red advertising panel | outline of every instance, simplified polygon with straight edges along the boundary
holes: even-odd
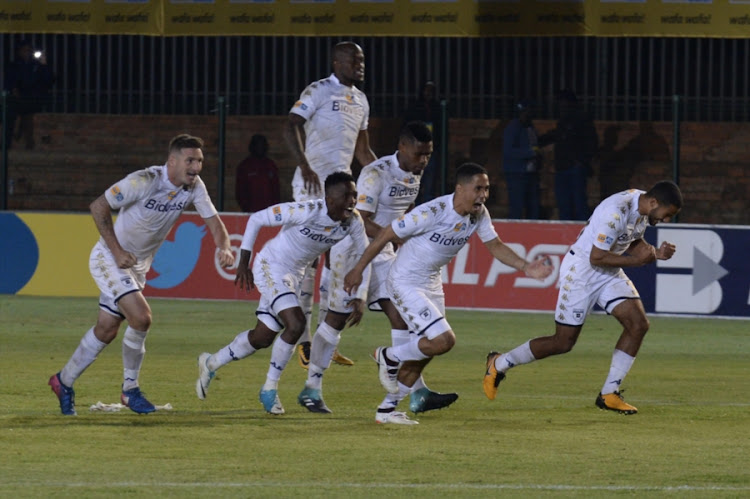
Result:
[[[582,224],[549,222],[511,222],[495,221],[494,225],[501,239],[520,255],[530,260],[540,256],[548,256],[557,270],[543,282],[531,279],[493,259],[475,235],[443,272],[447,306],[490,309],[553,310],[556,301],[558,269],[563,256],[582,228]],[[192,213],[181,216],[154,260],[145,292],[147,296],[182,298],[225,299],[259,299],[258,293],[254,290],[249,294],[234,287],[235,269],[221,269],[218,265],[214,243],[209,232],[198,215]],[[222,218],[230,235],[237,257],[248,214],[224,214]],[[279,230],[263,228],[256,243],[256,251]]]

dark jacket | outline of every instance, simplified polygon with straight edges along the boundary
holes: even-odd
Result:
[[[526,173],[538,170],[537,159],[537,155],[533,148],[537,146],[536,141],[537,134],[533,125],[523,126],[517,117],[509,122],[504,131],[503,138],[503,170],[507,173]]]

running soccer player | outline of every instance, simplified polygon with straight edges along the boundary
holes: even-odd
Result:
[[[171,139],[167,164],[136,171],[113,185],[89,206],[101,237],[92,250],[89,264],[90,272],[101,292],[99,299],[99,313],[96,325],[86,332],[72,356],[61,371],[51,377],[48,383],[58,398],[62,415],[76,415],[73,384],[96,359],[99,353],[114,340],[123,321],[128,323],[122,342],[122,355],[124,370],[121,399],[123,404],[139,414],[156,411],[139,387],[139,374],[145,353],[145,340],[151,325],[151,309],[142,292],[145,286],[147,273],[157,251],[178,218],[191,203],[208,226],[217,247],[219,263],[224,267],[231,267],[235,261],[227,231],[217,212],[199,175],[203,167],[203,139],[183,134]],[[119,209],[119,215],[113,224],[111,211]]]
[[[499,385],[510,368],[570,351],[576,343],[586,318],[595,303],[617,319],[624,328],[615,347],[609,372],[595,403],[600,408],[628,415],[637,413],[637,408],[625,402],[621,394],[621,385],[633,364],[649,325],[639,293],[622,268],[641,266],[660,260],[669,260],[676,251],[674,244],[664,241],[657,249],[643,239],[646,228],[669,220],[679,213],[683,200],[678,186],[669,180],[656,183],[648,192],[633,189],[612,195],[598,205],[585,227],[560,264],[559,291],[555,314],[556,329],[554,335],[535,338],[505,353],[490,352],[487,357],[483,388],[489,400],[495,399]]]
[[[473,163],[467,163],[459,167],[456,176],[456,187],[454,193],[442,196],[419,206],[394,221],[380,232],[345,278],[344,290],[351,293],[360,286],[365,268],[391,241],[403,241],[390,268],[386,286],[390,300],[413,333],[407,342],[389,347],[378,347],[373,354],[379,366],[379,377],[382,385],[391,394],[399,393],[398,374],[402,363],[409,361],[423,361],[450,351],[455,344],[456,336],[445,317],[445,301],[441,275],[441,270],[464,246],[475,232],[495,259],[534,278],[543,279],[552,272],[553,267],[545,264],[544,259],[527,262],[500,240],[493,227],[488,210],[484,205],[489,193],[489,180],[485,168]]]
[[[279,380],[305,327],[305,315],[299,303],[299,289],[306,267],[322,253],[349,235],[354,240],[354,251],[361,255],[368,243],[363,222],[355,208],[357,192],[353,177],[344,171],[328,175],[325,182],[325,198],[313,201],[283,203],[272,206],[249,217],[241,245],[240,260],[234,284],[247,291],[256,286],[262,295],[256,311],[258,319],[254,329],[242,331],[230,343],[213,354],[201,353],[198,358],[199,375],[196,385],[197,397],[202,400],[206,397],[209,385],[217,370],[231,361],[242,359],[272,345],[271,358],[266,381],[259,393],[260,402],[268,413],[278,415],[286,413],[277,393]],[[278,234],[265,244],[254,260],[251,271],[249,266],[255,242],[261,227],[282,227]],[[364,297],[350,299],[345,305],[349,313],[342,317],[351,325],[358,325],[364,310]]]
[[[355,157],[361,165],[367,165],[377,159],[369,144],[368,128],[370,107],[366,95],[356,87],[364,81],[365,57],[360,45],[349,41],[336,43],[332,51],[333,74],[308,85],[290,110],[285,135],[286,142],[299,162],[292,183],[294,201],[305,201],[320,198],[323,191],[323,183],[328,175],[341,171],[352,174],[351,163]],[[306,317],[306,327],[298,348],[300,365],[306,369],[309,363],[310,347],[310,319],[312,307],[316,260],[307,271],[301,284],[300,303]],[[328,276],[328,261],[321,272],[319,324],[323,322],[326,313]],[[334,361],[343,365],[354,365],[351,360],[335,352]]]

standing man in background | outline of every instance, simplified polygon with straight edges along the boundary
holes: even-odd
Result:
[[[362,165],[370,164],[377,159],[369,144],[368,126],[369,120],[369,103],[365,94],[356,87],[364,82],[365,56],[360,46],[350,40],[334,45],[332,53],[333,74],[306,87],[290,111],[284,137],[298,162],[292,182],[293,198],[299,202],[317,199],[323,196],[323,183],[328,175],[341,171],[352,174],[351,164],[354,157]],[[298,349],[300,363],[305,369],[309,365],[310,353],[310,321],[313,299],[316,263],[307,269],[300,287],[300,305],[307,318],[307,326],[300,340]],[[321,306],[327,304],[328,269],[324,268],[321,273],[320,300]],[[332,361],[346,365],[353,365],[353,361],[336,353]],[[322,323],[325,310],[320,311],[317,323]]]
[[[560,220],[587,220],[590,213],[587,194],[587,178],[592,175],[592,162],[598,150],[598,137],[592,120],[579,106],[576,94],[572,90],[564,89],[558,95],[560,115],[556,128],[539,137],[539,146],[543,147],[549,144],[554,143],[555,191]]]
[[[251,137],[248,148],[249,155],[237,166],[235,192],[237,201],[243,212],[252,213],[259,211],[280,202],[280,185],[278,168],[274,161],[267,157],[269,144],[266,137],[261,134],[256,134]]]
[[[503,167],[507,185],[509,205],[508,218],[513,219],[520,219],[524,218],[535,220],[540,218],[540,178],[541,156],[538,144],[538,136],[532,122],[532,113],[533,103],[523,98],[516,106],[518,116],[509,122],[504,131],[503,140]]]
[[[139,387],[138,377],[145,354],[145,339],[151,325],[151,309],[142,292],[145,286],[147,273],[157,251],[180,215],[191,203],[206,223],[219,250],[218,259],[222,267],[230,267],[235,262],[228,233],[215,208],[199,175],[203,167],[203,140],[183,133],[173,138],[169,145],[169,156],[165,165],[151,167],[134,172],[113,185],[89,206],[101,238],[91,252],[89,266],[92,275],[101,292],[99,299],[99,315],[95,326],[86,332],[72,356],[60,372],[50,377],[48,383],[58,398],[62,415],[76,415],[73,384],[96,359],[99,353],[114,340],[123,321],[129,322],[122,340],[122,355],[124,371],[121,402],[137,414],[155,412],[155,406],[145,398]],[[119,214],[114,224],[111,211],[119,209]]]

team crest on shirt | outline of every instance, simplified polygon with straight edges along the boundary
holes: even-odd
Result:
[[[351,94],[347,94],[345,97],[346,101],[350,104],[352,104],[354,103],[354,99],[352,95]]]
[[[173,200],[177,193],[176,191],[170,191],[167,195],[169,201]]]
[[[116,200],[120,202],[122,202],[124,198],[124,197],[119,188],[116,184],[115,187],[114,185],[110,190],[110,192],[114,195]]]
[[[453,229],[454,232],[459,232],[465,229],[466,227],[466,223],[464,222],[460,222],[456,224]]]
[[[398,220],[398,224],[399,228],[404,228],[405,226],[404,216],[400,216]]]
[[[277,221],[277,222],[282,220],[281,211],[281,207],[279,206],[274,206],[272,209],[274,216],[275,221]]]
[[[426,308],[422,310],[418,314],[420,318],[421,318],[424,320],[429,320],[431,316],[431,311],[428,309],[430,308]]]

